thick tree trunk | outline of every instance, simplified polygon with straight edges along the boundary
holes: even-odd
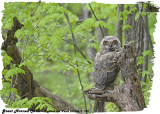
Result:
[[[144,50],[142,51],[146,51],[149,50],[149,44],[148,39],[151,37],[149,36],[148,35],[145,31],[144,36]],[[143,62],[143,71],[148,71],[148,55],[146,55],[145,57],[144,55]],[[146,26],[144,27],[148,27],[145,29],[149,30],[148,25],[148,17],[149,16],[145,15],[143,17],[144,22]],[[147,76],[146,74],[142,79],[143,82],[146,82]],[[147,9],[143,9],[144,12],[147,12]]]
[[[25,74],[19,74],[13,78],[13,84],[15,84],[15,87],[18,91],[18,95],[20,95],[22,99],[27,97],[28,99],[32,99],[34,97],[48,97],[52,99],[53,103],[53,107],[57,110],[73,110],[77,109],[75,108],[70,104],[65,101],[57,96],[52,94],[51,92],[44,88],[34,81],[33,80],[33,76],[31,72],[28,68],[27,66],[22,66],[21,69],[23,69],[25,72]],[[20,55],[20,53],[16,45],[17,41],[18,42],[17,38],[14,37],[15,32],[23,26],[23,24],[22,24],[18,21],[16,17],[14,17],[13,20],[13,25],[11,29],[7,33],[7,38],[4,38],[4,36],[2,36],[4,39],[4,41],[1,48],[2,50],[6,51],[7,55],[11,57],[13,60],[13,64],[19,65],[21,63],[22,59]]]
[[[125,42],[128,41],[134,41],[134,45],[135,51],[138,57],[141,56],[142,56],[142,54],[144,46],[144,32],[143,19],[141,15],[140,14],[138,18],[135,22],[135,14],[136,12],[133,12],[133,13],[128,15],[127,18],[127,22],[125,23],[131,25],[131,28],[127,30],[126,31],[125,38]],[[142,73],[143,65],[139,64],[141,65],[138,65],[139,73],[140,74],[139,77],[140,81],[142,78]],[[140,7],[137,5],[134,6],[137,7],[137,11],[138,9],[137,13],[139,11],[141,11],[141,7]],[[128,9],[129,11],[129,8]]]
[[[119,65],[120,68],[122,73],[122,76],[124,79],[125,84],[121,86],[114,86],[113,90],[99,90],[95,88],[89,89],[90,90],[85,90],[84,93],[91,99],[98,101],[112,102],[116,104],[122,111],[139,111],[146,107],[145,106],[144,97],[141,89],[141,85],[139,80],[138,77],[136,63],[136,55],[132,46],[130,45],[132,44],[125,44],[123,50],[120,52],[118,52],[114,59],[113,64],[115,64]]]
[[[121,47],[122,45],[122,32],[123,20],[121,18],[123,17],[120,15],[121,11],[122,13],[124,9],[124,5],[122,4],[118,4],[117,11],[118,11],[117,15],[117,19],[116,32],[116,37],[119,38],[119,39],[121,43]]]
[[[130,41],[136,40],[135,39],[135,12],[132,13],[127,16],[126,25],[130,25],[132,27],[128,29],[125,31],[125,42]],[[130,8],[129,6],[127,10],[130,10]]]
[[[142,56],[142,54],[144,47],[144,27],[142,22],[143,20],[142,21],[142,16],[140,15],[136,22],[136,26],[135,31],[136,35],[135,33],[136,37],[134,44],[135,50],[135,51],[138,57],[141,56]],[[139,73],[139,78],[141,81],[142,77],[142,73],[143,65],[139,64],[141,65],[138,65]]]

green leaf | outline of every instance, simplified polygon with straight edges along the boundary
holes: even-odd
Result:
[[[41,110],[46,107],[48,106],[47,103],[45,104],[40,105],[39,103],[40,107],[40,111]]]
[[[6,55],[4,55],[2,61],[3,61],[3,65],[6,67],[12,60],[12,58],[10,56]]]
[[[137,61],[137,66],[141,64],[143,64],[143,58],[144,57],[140,56],[138,58],[137,56],[138,63]]]
[[[143,70],[142,75],[143,78],[145,75],[149,75],[151,73],[147,72],[149,71]]]
[[[30,37],[33,33],[33,32],[30,28],[29,30],[27,29],[23,31],[25,32],[24,33],[28,36]]]
[[[143,56],[147,56],[147,55],[152,57],[153,55],[152,51],[150,50],[146,50],[148,51],[144,51],[142,54]]]
[[[50,106],[48,108],[47,106],[47,111],[57,112],[56,111],[56,109]]]
[[[17,107],[22,108],[30,108],[26,106],[29,106],[27,105],[28,99],[29,98],[24,98],[24,99],[16,101],[12,104],[12,107],[16,107],[17,109]]]
[[[28,101],[29,108],[30,107],[32,107],[34,103],[35,103],[36,103],[34,99],[32,97],[32,99]],[[36,105],[37,104],[35,104],[35,105]]]
[[[3,88],[10,88],[10,83],[8,82],[3,82]]]
[[[97,47],[98,46],[94,43],[90,43],[86,46],[89,47],[91,47],[96,49]]]
[[[11,88],[11,93],[14,93],[12,92],[17,93],[17,89],[15,88]]]
[[[24,23],[24,28],[28,29],[32,29],[32,24],[30,18],[28,18]]]
[[[52,104],[52,100],[50,98],[46,97],[45,99],[49,102],[49,104],[53,105]]]
[[[23,61],[19,66],[19,67],[26,66],[26,61]]]
[[[122,27],[123,30],[127,30],[131,28],[133,26],[129,25],[123,25],[123,29]]]
[[[95,27],[103,26],[104,25],[104,21],[98,21],[95,23]]]
[[[50,39],[50,37],[45,34],[46,35],[41,35],[39,38],[38,42],[40,45],[44,44],[44,43],[49,41]]]
[[[24,32],[20,29],[19,29],[15,32],[15,36],[13,37],[20,38],[18,37],[23,37],[24,39],[25,35]]]
[[[24,70],[17,67],[14,68],[9,70],[8,71],[5,76],[5,78],[7,81],[11,81],[10,77],[14,77],[13,76],[18,74],[18,73],[22,74],[20,73],[25,74],[25,71]]]

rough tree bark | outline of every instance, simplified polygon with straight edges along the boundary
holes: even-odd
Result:
[[[140,14],[137,20],[135,20],[135,16],[136,12],[140,11],[143,9],[137,4],[134,6],[137,7],[137,11],[135,12],[133,12],[127,16],[127,19],[126,24],[132,25],[131,26],[131,28],[127,30],[126,31],[125,38],[125,42],[128,41],[128,42],[130,41],[134,41],[134,45],[135,51],[137,55],[138,56],[142,56],[143,49],[144,45],[143,38],[144,40],[144,29],[142,17]],[[139,73],[140,71],[139,75],[140,73],[139,78],[141,81],[142,77],[142,73],[143,65],[139,64],[141,65],[138,65]],[[128,10],[130,9],[129,7]]]
[[[127,16],[126,25],[130,25],[132,27],[130,28],[125,31],[125,42],[134,40],[135,38],[135,29],[134,31],[135,27],[135,12],[133,12],[128,15]],[[130,10],[130,7],[128,6],[127,10]]]
[[[143,18],[144,22],[146,26],[145,26],[148,31],[145,31],[144,34],[144,50],[142,51],[146,51],[149,50],[149,44],[148,40],[150,37],[150,35],[148,36],[147,32],[149,32],[148,21],[148,15],[144,15]],[[143,71],[148,71],[148,55],[147,55],[143,57]],[[146,82],[147,76],[146,74],[142,79],[143,82]],[[147,9],[149,8],[145,8],[144,7],[143,12],[147,12]]]
[[[33,75],[30,70],[29,70],[27,66],[22,66],[21,69],[23,69],[25,72],[25,74],[18,74],[17,79],[15,75],[15,77],[13,77],[13,83],[15,83],[15,87],[18,91],[18,95],[20,95],[22,99],[27,97],[28,99],[32,99],[34,97],[47,97],[51,98],[53,102],[53,106],[57,111],[64,110],[77,110],[73,106],[65,101],[59,97],[53,94],[49,91],[43,87],[33,80]],[[17,38],[14,37],[15,32],[23,26],[24,25],[20,23],[16,17],[14,17],[13,20],[13,25],[11,29],[7,33],[7,37],[5,38],[2,36],[4,40],[3,44],[2,45],[1,49],[5,51],[9,57],[10,56],[13,60],[13,64],[19,65],[22,60],[22,58],[18,49],[16,45],[17,41],[18,42]]]
[[[144,27],[142,22],[143,20],[142,21],[142,16],[140,15],[136,22],[135,31],[136,35],[135,33],[136,37],[134,44],[135,50],[135,51],[138,57],[143,55],[142,54],[142,53],[144,49]],[[142,73],[143,65],[141,64],[139,66],[138,64],[139,73],[139,77],[141,81],[142,79]]]
[[[141,85],[139,80],[138,77],[136,63],[136,55],[133,48],[130,43],[126,44],[125,43],[123,50],[120,52],[118,52],[114,59],[113,64],[117,64],[120,67],[125,84],[121,86],[114,86],[113,89],[107,90],[99,90],[95,88],[92,88],[84,91],[84,92],[90,99],[95,100],[108,102],[112,102],[116,104],[122,111],[139,111],[146,107],[145,106],[144,97],[141,89]]]
[[[123,12],[124,8],[124,5],[122,4],[118,4],[117,11],[118,11],[117,15],[117,19],[116,32],[116,37],[119,38],[119,39],[121,43],[121,47],[122,45],[122,32],[123,20],[121,20],[122,15],[121,17],[120,13]]]
[[[135,51],[137,54],[137,56],[142,56],[142,52],[148,50],[149,48],[149,44],[152,51],[153,53],[153,45],[151,39],[151,37],[149,31],[148,24],[147,15],[145,15],[142,17],[141,13],[136,21],[135,18],[135,13],[139,11],[142,12],[142,11],[144,12],[148,12],[157,11],[158,8],[157,8],[153,6],[150,5],[152,4],[147,3],[147,6],[144,10],[144,8],[140,6],[140,4],[135,5],[136,8],[137,6],[137,11],[132,13],[127,16],[127,20],[126,24],[132,25],[131,26],[131,28],[127,30],[126,31],[125,38],[126,36],[125,41],[130,41],[134,40],[134,45]],[[147,70],[148,66],[148,57],[146,56],[142,59],[144,60],[143,65],[138,65],[139,73],[140,75],[139,76],[140,80],[145,82],[146,80],[146,75],[143,79],[142,76],[142,72],[143,70]],[[129,11],[129,8],[128,9]],[[155,10],[152,10],[153,9]]]

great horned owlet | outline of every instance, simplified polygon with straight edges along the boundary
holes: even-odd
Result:
[[[95,70],[94,75],[95,87],[99,89],[106,89],[104,88],[112,84],[114,81],[117,75],[117,74],[119,71],[118,67],[115,64],[115,67],[112,63],[112,61],[116,53],[116,52],[120,51],[121,47],[120,48],[121,43],[120,43],[119,39],[113,36],[105,36],[104,39],[102,39],[100,46],[101,50],[96,55],[94,63]]]
[[[120,43],[119,39],[113,36],[105,36],[104,39],[102,39],[100,46],[101,50],[96,55],[94,63],[95,70],[94,75],[95,87],[102,90],[111,85],[115,80],[119,71],[119,68],[115,65],[114,65],[112,61],[116,53],[116,52],[120,51],[121,47],[120,48],[121,43]],[[104,110],[104,102],[95,101],[94,111],[97,112],[103,112]]]

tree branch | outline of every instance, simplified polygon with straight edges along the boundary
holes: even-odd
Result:
[[[62,39],[62,40],[67,42],[75,46],[79,52],[80,52],[84,59],[90,64],[92,63],[88,60],[87,59],[87,58],[77,45],[72,43],[72,42],[69,41],[65,39]]]
[[[46,42],[44,43],[36,48],[37,49],[32,50],[34,51],[28,55],[24,60],[25,60],[31,56],[36,50],[44,45],[49,43],[50,42]]]
[[[61,55],[57,54],[59,56],[59,60],[60,59],[64,62],[68,64],[74,68],[75,68],[75,66],[67,61],[63,60],[65,59],[60,58],[60,56]]]
[[[89,2],[89,6],[91,10],[91,11],[93,14],[96,20],[99,21],[94,12],[92,8],[90,3]],[[99,25],[103,38],[104,36],[104,35],[101,25]]]

